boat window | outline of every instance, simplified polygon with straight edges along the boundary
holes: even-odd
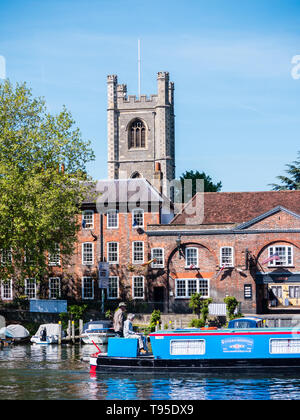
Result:
[[[255,326],[253,322],[247,321],[236,321],[230,324],[230,328],[242,328],[246,329],[249,328],[253,328]]]
[[[273,354],[300,354],[300,339],[271,339],[270,342],[270,353]]]
[[[170,354],[173,355],[204,355],[205,353],[205,340],[171,340],[170,345]]]

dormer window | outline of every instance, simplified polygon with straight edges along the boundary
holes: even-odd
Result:
[[[128,147],[129,149],[138,148],[145,148],[146,146],[146,129],[145,124],[139,119],[135,119],[131,124],[128,131],[129,138],[128,139]]]

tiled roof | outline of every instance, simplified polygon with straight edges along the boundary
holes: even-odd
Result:
[[[192,224],[204,224],[241,223],[246,222],[267,212],[276,207],[281,206],[299,215],[300,215],[300,190],[296,191],[274,191],[252,192],[217,192],[197,193],[184,208],[183,211],[175,216],[171,223],[174,224],[185,224],[188,217],[192,219]],[[193,216],[189,210],[198,203],[204,203],[203,219],[199,213]]]
[[[136,179],[126,179],[104,180],[96,181],[89,194],[83,202],[83,204],[88,204],[95,203],[97,199],[100,202],[104,202],[108,200],[115,203],[135,203],[138,201],[145,203],[146,202],[152,202],[154,203],[163,202],[165,198],[144,178],[138,178]]]

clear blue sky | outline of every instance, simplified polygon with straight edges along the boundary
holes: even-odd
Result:
[[[127,83],[129,94],[137,94],[137,39],[141,38],[142,52],[142,94],[156,94],[156,75],[158,71],[168,71],[175,84],[176,146],[177,177],[187,169],[202,170],[211,175],[214,181],[223,181],[223,191],[250,191],[271,189],[268,184],[274,182],[277,175],[284,173],[285,165],[295,159],[300,148],[300,81],[292,78],[292,57],[300,54],[300,0],[150,0],[0,0],[0,54],[6,58],[6,76],[13,82],[27,81],[35,96],[44,96],[51,112],[59,112],[64,103],[71,112],[84,137],[91,140],[97,159],[89,168],[92,176],[98,179],[107,177],[106,78],[107,74],[118,74],[119,83]]]

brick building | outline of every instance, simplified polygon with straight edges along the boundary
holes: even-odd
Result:
[[[241,304],[242,311],[248,313],[264,313],[273,307],[300,308],[300,191],[271,191],[267,192],[231,193],[199,193],[191,200],[180,214],[176,215],[168,226],[149,225],[147,231],[149,249],[161,247],[165,256],[164,266],[157,270],[152,269],[152,278],[166,288],[166,310],[180,312],[186,309],[191,295],[195,292],[213,298],[213,302],[222,302],[225,296],[235,296]],[[196,211],[197,204],[203,211],[198,215]]]

